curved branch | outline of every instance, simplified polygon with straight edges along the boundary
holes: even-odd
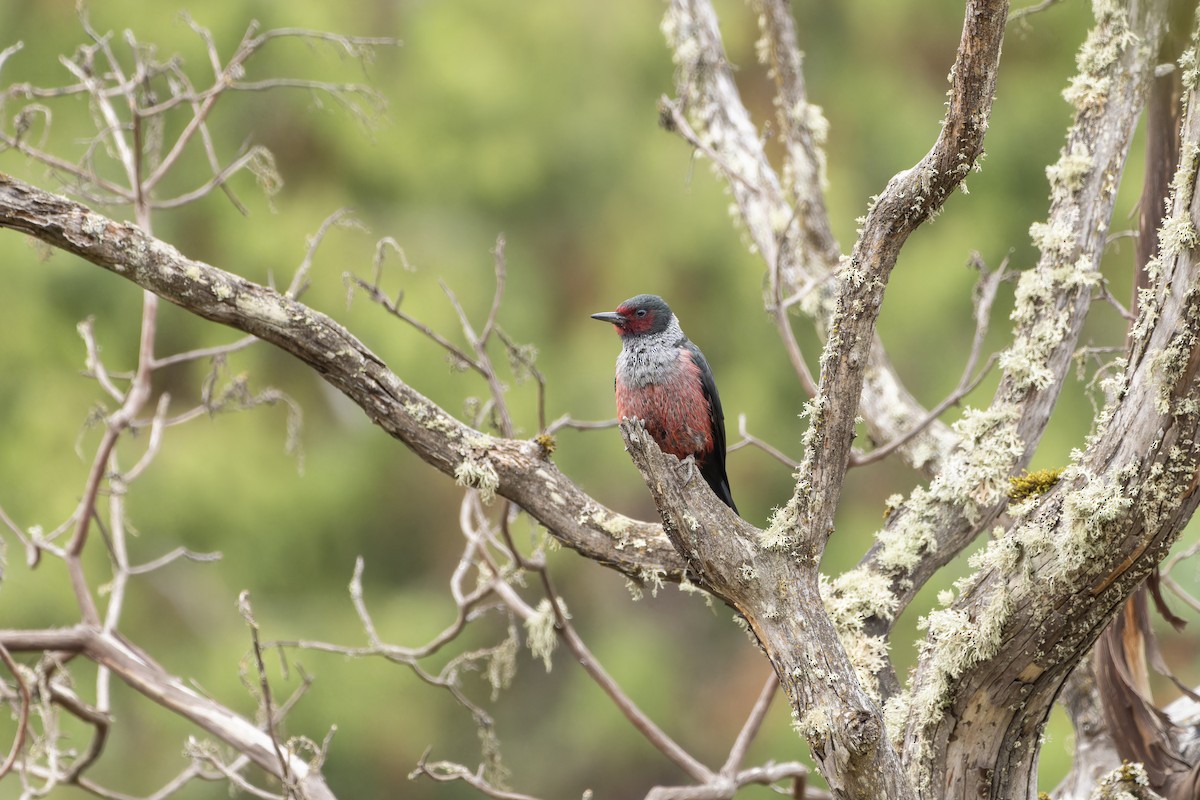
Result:
[[[842,255],[832,234],[823,197],[820,140],[825,123],[819,107],[808,102],[800,66],[793,20],[787,3],[776,0],[757,1],[769,65],[776,78],[781,126],[788,160],[785,171],[786,187],[768,160],[761,137],[743,103],[722,43],[716,14],[708,0],[672,0],[665,14],[662,26],[678,68],[676,78],[679,101],[664,105],[663,127],[683,133],[676,121],[685,117],[691,123],[684,138],[712,159],[716,171],[726,179],[753,246],[768,267],[769,297],[808,297],[800,308],[813,319],[823,339],[828,334],[838,292],[836,276]],[[927,415],[927,411],[903,386],[878,338],[873,337],[860,408],[875,442],[893,441]],[[899,450],[913,467],[932,475],[958,438],[939,420]],[[798,302],[792,298],[781,302],[770,300],[767,309],[778,318]],[[785,326],[779,326],[786,348],[791,346]]]
[[[1162,3],[1134,4],[1136,15],[1123,10],[1100,17],[1081,53],[1094,51],[1102,41],[1113,44],[1111,59],[1089,66],[1072,84],[1107,87],[1107,95],[1078,109],[1058,164],[1048,169],[1053,195],[1047,220],[1031,230],[1042,252],[1035,268],[1022,273],[1017,289],[1013,342],[999,358],[1004,375],[988,410],[969,410],[958,424],[962,440],[932,484],[915,492],[889,516],[873,547],[846,583],[883,579],[890,583],[894,614],[870,616],[864,629],[869,636],[887,636],[897,615],[935,573],[994,523],[1007,503],[1008,477],[1029,464],[1057,401],[1090,305],[1121,171],[1153,71],[1158,42],[1164,32]],[[895,689],[894,679],[884,680]]]
[[[1034,781],[1038,734],[1064,681],[1128,597],[1162,559],[1200,503],[1200,251],[1195,247],[1200,208],[1195,195],[1200,136],[1200,99],[1193,91],[1183,139],[1186,156],[1175,175],[1173,215],[1162,227],[1153,288],[1145,293],[1124,374],[1111,386],[1112,398],[1097,422],[1099,428],[1050,494],[1009,509],[1017,522],[1009,533],[994,539],[978,560],[979,572],[963,584],[962,596],[948,608],[929,615],[930,639],[915,674],[906,740],[912,744],[910,768],[920,775],[928,796],[941,796],[933,787],[962,784],[961,796],[1021,796]],[[982,777],[973,770],[981,751],[996,754],[994,770]],[[945,755],[933,754],[933,742],[946,742]]]
[[[788,550],[761,545],[764,533],[740,518],[712,494],[698,477],[694,465],[663,454],[638,420],[627,420],[620,424],[627,448],[642,474],[662,515],[667,536],[686,559],[695,583],[727,602],[740,613],[768,656],[792,707],[797,730],[806,738],[835,797],[909,800],[915,796],[896,749],[885,735],[881,710],[866,691],[821,600],[816,561],[794,558]]]
[[[363,409],[372,420],[438,470],[489,495],[500,494],[524,508],[562,542],[587,557],[637,579],[652,573],[678,582],[685,567],[658,526],[631,519],[603,507],[560,472],[537,441],[496,438],[461,423],[392,373],[378,356],[332,319],[270,288],[182,255],[176,248],[130,225],[109,219],[80,204],[0,173],[0,226],[26,233],[52,246],[80,256],[201,317],[259,337],[299,358]]]
[[[12,652],[51,651],[82,654],[98,664],[109,669],[132,688],[219,738],[246,756],[265,771],[297,787],[308,800],[336,800],[320,773],[293,752],[277,755],[275,742],[267,733],[225,707],[187,687],[182,680],[168,673],[144,653],[129,645],[115,633],[107,633],[95,627],[82,624],[67,628],[42,630],[0,630],[0,645]]]
[[[830,336],[823,354],[820,393],[812,405],[808,447],[798,475],[797,488],[777,526],[779,538],[801,541],[804,550],[820,555],[833,528],[833,520],[849,459],[860,398],[875,339],[875,326],[890,273],[908,236],[932,216],[972,169],[983,148],[983,140],[991,110],[1008,5],[1007,0],[967,0],[961,41],[953,69],[949,108],[936,144],[914,167],[894,176],[869,212],[844,274]]]

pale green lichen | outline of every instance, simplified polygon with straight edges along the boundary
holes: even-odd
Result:
[[[1198,66],[1197,54],[1195,48],[1188,48],[1179,58],[1178,64],[1181,71],[1181,79],[1185,95],[1195,90],[1197,83],[1197,79],[1200,74],[1200,70]]]
[[[904,496],[899,493],[895,493],[886,498],[884,505],[883,518],[886,519],[891,515],[893,511],[901,505],[904,501]]]
[[[552,670],[552,656],[558,641],[556,628],[557,618],[550,600],[544,597],[540,602],[534,614],[524,620],[527,646],[534,657],[541,658],[547,672]],[[558,602],[559,611],[565,619],[571,618],[561,597]]]
[[[906,573],[912,570],[926,553],[936,550],[936,504],[929,491],[922,487],[917,487],[912,493],[901,514],[890,524],[876,534],[876,539],[880,547],[876,556],[876,561],[882,569],[890,573]]]
[[[766,527],[758,536],[759,545],[766,549],[786,549],[791,544],[791,538],[788,534],[794,527],[796,516],[791,503],[786,506],[773,508]]]
[[[1130,333],[1131,338],[1140,340],[1146,337],[1157,321],[1170,283],[1161,279],[1164,266],[1172,261],[1176,255],[1196,247],[1200,242],[1200,237],[1191,219],[1190,211],[1200,151],[1200,144],[1189,142],[1183,146],[1179,163],[1172,180],[1168,208],[1171,213],[1163,222],[1158,231],[1158,253],[1147,265],[1146,270],[1149,287],[1139,291],[1140,314]]]
[[[582,509],[577,518],[580,524],[597,528],[607,533],[616,540],[615,548],[620,550],[631,544],[639,549],[645,547],[644,539],[630,537],[630,531],[633,526],[632,520],[623,516],[608,513],[598,506],[589,504]]]
[[[1038,321],[1028,330],[1027,335],[1019,337],[1001,355],[998,362],[1002,370],[1019,386],[1042,390],[1054,383],[1055,374],[1048,364],[1048,357],[1055,346],[1062,340],[1068,326],[1068,317],[1064,312]]]
[[[1057,572],[1065,574],[1106,555],[1111,544],[1105,534],[1109,526],[1122,523],[1132,503],[1123,486],[1113,483],[1078,466],[1073,466],[1064,471],[1062,480],[1066,486],[1082,479],[1083,484],[1068,491],[1063,501],[1062,518],[1066,526],[1065,533],[1054,538],[1053,545],[1059,556],[1055,563]],[[1032,526],[1028,529],[1031,534],[1037,534],[1037,528]]]
[[[1067,87],[1063,92],[1064,99],[1078,110],[1083,112],[1102,109],[1106,101],[1112,85],[1111,77],[1081,73],[1072,77]]]
[[[1176,396],[1178,384],[1186,374],[1191,352],[1195,346],[1195,335],[1182,332],[1173,337],[1168,346],[1151,354],[1148,363],[1150,373],[1156,385],[1155,402],[1156,411],[1164,416],[1184,409],[1179,409]]]
[[[954,685],[967,669],[995,655],[1001,647],[1004,627],[1011,617],[1015,606],[1009,589],[1001,584],[974,618],[961,608],[936,609],[919,621],[918,626],[928,632],[921,646],[921,657],[927,678],[912,697],[910,715],[921,729],[929,726],[939,717],[952,693]],[[922,739],[917,763],[923,763],[930,757],[932,744]]]
[[[693,595],[701,597],[709,609],[714,609],[714,598],[712,594],[689,581],[685,575],[681,577],[677,587],[681,593]]]
[[[1127,47],[1138,40],[1129,27],[1127,11],[1109,0],[1097,0],[1092,5],[1097,24],[1090,32],[1077,54],[1076,62],[1080,72],[1070,80],[1068,87],[1063,92],[1064,98],[1082,114],[1102,110],[1112,87],[1112,78],[1107,73],[1122,55]]]
[[[822,706],[814,706],[801,717],[793,716],[793,729],[809,743],[823,743],[833,735],[833,722],[828,710]]]
[[[911,706],[911,694],[905,690],[896,693],[885,701],[883,707],[883,714],[884,724],[890,740],[895,746],[900,747],[903,742],[908,718]]]
[[[1015,537],[1008,535],[1004,527],[998,526],[992,532],[992,537],[985,548],[968,557],[968,565],[979,574],[992,570],[1007,575],[1016,572],[1024,553],[1023,547]],[[956,588],[964,591],[976,580],[976,576],[966,576],[955,583]]]
[[[656,597],[659,590],[665,586],[665,571],[655,568],[644,568],[639,570],[638,575],[638,580],[643,587],[649,587],[651,592],[651,597]]]
[[[1167,257],[1195,248],[1198,241],[1198,235],[1194,224],[1189,216],[1181,215],[1166,219],[1159,230],[1159,237],[1160,258]]]
[[[486,505],[494,499],[496,490],[499,486],[499,477],[494,468],[489,462],[477,460],[472,455],[463,459],[456,468],[454,475],[458,485],[472,488],[478,491],[482,502]]]
[[[1125,762],[1121,766],[1102,777],[1098,782],[1090,800],[1148,800],[1159,797],[1150,787],[1149,777],[1143,764],[1139,762]]]
[[[985,409],[967,409],[953,427],[962,438],[962,463],[947,468],[935,483],[941,482],[939,489],[962,502],[965,514],[972,523],[979,518],[979,509],[997,503],[1006,493],[1008,484],[1007,479],[1016,461],[1024,453],[1024,443],[1017,434],[1015,427],[1021,413],[1015,405],[999,403]]]
[[[516,656],[519,645],[515,628],[510,626],[506,639],[489,651],[485,673],[486,679],[492,688],[492,701],[496,700],[501,692],[510,686],[516,671]]]
[[[827,141],[830,126],[821,106],[800,100],[791,108],[791,116],[796,124],[809,132],[815,144],[819,146],[824,145]]]
[[[1050,362],[1056,349],[1062,341],[1069,326],[1068,310],[1057,308],[1056,299],[1062,290],[1089,289],[1099,284],[1100,276],[1090,257],[1083,255],[1071,261],[1068,254],[1075,248],[1072,226],[1064,225],[1061,229],[1070,235],[1062,242],[1045,238],[1038,242],[1044,254],[1058,265],[1022,271],[1014,297],[1014,307],[1009,317],[1019,324],[1018,333],[1011,346],[1002,353],[999,360],[1001,366],[1018,387],[1045,389],[1055,378]]]
[[[838,632],[848,657],[864,690],[877,701],[880,693],[875,675],[886,665],[889,646],[885,637],[868,636],[864,630],[865,621],[872,616],[891,621],[895,613],[898,601],[891,588],[891,581],[886,576],[865,568],[859,567],[831,580],[824,575],[819,575],[820,591],[827,611]]]
[[[1196,461],[1179,447],[1173,447],[1169,453],[1169,458],[1163,463],[1153,463],[1144,478],[1139,481],[1137,487],[1137,511],[1146,530],[1157,530],[1178,506],[1186,488],[1192,485],[1197,469]]]
[[[1056,164],[1046,167],[1046,174],[1051,186],[1053,199],[1060,200],[1080,191],[1084,187],[1087,177],[1092,171],[1094,160],[1084,143],[1074,143],[1069,152],[1064,151]]]
[[[875,616],[888,620],[893,618],[898,600],[891,591],[890,580],[885,576],[860,566],[833,579],[821,574],[818,579],[821,593],[831,619],[840,632],[861,629],[863,621],[870,616]]]

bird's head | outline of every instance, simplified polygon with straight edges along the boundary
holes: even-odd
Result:
[[[674,316],[670,308],[662,298],[656,295],[642,294],[625,301],[613,312],[603,312],[590,315],[594,319],[610,323],[614,326],[618,334],[623,338],[659,333],[668,328]]]

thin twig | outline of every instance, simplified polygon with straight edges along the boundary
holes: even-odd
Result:
[[[151,368],[157,370],[182,363],[209,358],[222,357],[247,348],[261,340],[257,337],[250,335],[241,338],[229,344],[190,350],[155,359],[151,363]]]
[[[280,779],[291,794],[295,779],[291,770],[290,758],[285,754],[277,733],[275,712],[273,705],[270,683],[267,677],[259,634],[259,626],[253,614],[248,591],[243,591],[239,594],[238,609],[249,629],[252,643],[252,652],[257,677],[265,729],[272,745],[278,762]]]
[[[18,759],[23,748],[28,730],[29,713],[32,699],[30,690],[21,672],[21,668],[5,647],[0,642],[0,660],[13,675],[20,695],[17,724],[14,740],[5,761],[0,766],[0,779],[10,772]]]
[[[211,552],[205,553],[193,551],[184,547],[177,547],[167,553],[157,558],[139,565],[128,567],[128,574],[133,575],[139,575],[155,571],[181,558],[192,562],[212,562],[220,560],[223,555],[219,552]]]
[[[861,467],[883,459],[913,439],[950,407],[957,404],[967,395],[974,391],[990,371],[999,357],[993,353],[976,376],[965,385],[961,385],[950,395],[929,411],[927,415],[906,432],[890,442],[865,454],[852,453],[849,463],[849,467]]]
[[[459,347],[428,326],[410,315],[401,308],[398,301],[394,302],[389,298],[375,285],[371,284],[352,274],[348,274],[344,277],[365,292],[372,301],[378,304],[391,314],[419,331],[447,351],[458,362],[486,377],[484,367]]]
[[[567,414],[563,414],[545,427],[546,434],[552,434],[563,428],[568,428],[578,430],[595,430],[615,428],[620,424],[618,419],[599,420],[595,421],[577,420]]]
[[[500,234],[497,238],[492,252],[493,256],[495,284],[492,304],[485,323],[479,335],[480,342],[485,346],[496,324],[497,317],[503,298],[506,281],[506,258],[505,254],[506,242],[504,235]]]
[[[112,720],[110,715],[103,710],[92,707],[81,699],[68,687],[60,683],[49,683],[51,698],[55,704],[60,706],[82,721],[92,726],[93,732],[87,749],[73,764],[70,770],[63,778],[64,784],[76,784],[83,773],[97,760],[102,753],[108,737]]]
[[[22,544],[26,551],[26,563],[28,567],[32,568],[36,566],[40,558],[40,551],[38,545],[23,532],[20,528],[8,515],[0,505],[0,522],[11,531]]]
[[[285,293],[289,297],[296,299],[303,293],[317,250],[324,240],[329,231],[336,225],[353,225],[357,223],[351,215],[351,210],[347,208],[342,208],[329,215],[321,224],[315,234],[308,238],[308,245],[304,257],[296,271],[288,288]]]
[[[849,467],[861,467],[883,459],[910,441],[941,415],[945,410],[959,402],[979,385],[997,360],[997,356],[992,355],[977,374],[972,377],[980,357],[990,323],[991,311],[997,296],[999,287],[1005,277],[1009,258],[1003,259],[996,269],[989,272],[977,253],[972,258],[971,264],[982,273],[973,298],[975,328],[969,353],[957,386],[942,402],[928,412],[924,418],[906,432],[885,445],[877,448],[866,454],[851,452]]]
[[[562,625],[559,629],[563,641],[589,676],[610,698],[635,729],[661,752],[699,783],[713,780],[715,774],[685,750],[643,712],[602,667],[571,625]],[[527,620],[537,613],[507,583],[497,582],[496,591],[514,611]],[[556,604],[552,604],[556,610],[556,618],[560,612]]]
[[[770,672],[759,695],[733,745],[726,761],[721,770],[722,775],[733,775],[740,769],[749,747],[760,730],[773,699],[779,688],[779,680],[774,672]]]
[[[515,429],[507,405],[504,401],[505,389],[501,383],[486,349],[486,341],[483,336],[476,334],[464,309],[451,288],[443,281],[439,280],[439,284],[449,300],[459,319],[461,328],[475,352],[476,360],[487,383],[499,417],[499,428],[502,435],[510,438],[515,435]],[[503,288],[503,237],[496,243],[499,254],[496,259],[496,298]]]
[[[77,324],[77,330],[84,342],[87,352],[86,367],[90,374],[95,377],[102,388],[117,402],[124,402],[125,395],[113,382],[99,355],[99,347],[96,341],[93,328],[94,319],[90,317]]]
[[[747,415],[742,413],[738,417],[738,432],[741,440],[728,447],[726,451],[730,453],[748,446],[757,447],[785,465],[793,469],[798,467],[799,463],[765,441],[754,436],[747,431]]]
[[[676,132],[694,148],[707,156],[729,179],[739,183],[752,194],[759,194],[763,190],[759,186],[735,170],[711,147],[702,141],[691,125],[682,111],[679,102],[662,95],[659,101],[659,113],[660,125],[669,131]]]
[[[480,772],[473,773],[462,765],[446,761],[428,762],[428,758],[431,748],[427,748],[418,761],[416,768],[407,776],[411,780],[422,775],[438,782],[448,782],[461,781],[489,797],[499,800],[538,800],[535,796],[500,789],[486,780]]]
[[[1039,13],[1062,1],[1060,0],[1040,0],[1040,2],[1020,8],[1010,10],[1007,19],[1007,24],[1012,25],[1014,22],[1023,21],[1029,16]]]

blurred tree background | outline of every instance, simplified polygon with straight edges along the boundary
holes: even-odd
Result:
[[[507,238],[508,287],[500,322],[519,341],[533,345],[548,383],[547,418],[609,419],[617,338],[587,317],[641,291],[663,294],[714,366],[734,443],[740,414],[753,433],[798,458],[804,398],[762,306],[763,264],[745,248],[708,166],[657,125],[657,98],[672,91],[672,64],[658,28],[661,4],[632,0],[601,3],[387,0],[185,3],[107,0],[88,9],[96,30],[132,33],[208,78],[203,43],[179,17],[187,9],[227,54],[250,23],[399,38],[365,70],[326,47],[274,42],[250,70],[370,83],[387,99],[385,113],[365,123],[305,90],[225,96],[211,119],[219,150],[229,156],[246,141],[271,149],[284,185],[268,200],[245,174],[232,184],[250,212],[244,217],[220,194],[154,217],[154,233],[191,256],[262,282],[286,285],[311,236],[331,212],[348,206],[370,231],[336,227],[319,249],[306,302],[340,320],[413,386],[455,414],[487,390],[474,375],[453,370],[438,347],[361,298],[348,306],[343,272],[370,277],[376,238],[394,236],[414,270],[390,262],[383,284],[411,313],[452,338],[458,321],[438,282],[444,281],[478,320],[486,314],[493,290],[491,249],[500,232]],[[231,356],[225,376],[244,373],[253,391],[278,386],[304,409],[300,456],[285,453],[286,412],[281,406],[206,418],[169,431],[158,461],[127,499],[141,559],[181,546],[224,554],[216,564],[179,563],[134,581],[123,628],[165,664],[243,714],[255,709],[238,672],[250,642],[235,599],[249,589],[265,638],[364,642],[346,590],[357,555],[366,557],[366,600],[386,641],[417,645],[454,619],[445,584],[462,548],[456,515],[461,490],[378,430],[314,374],[264,344]],[[983,170],[937,220],[912,236],[895,271],[879,329],[910,389],[930,407],[954,387],[971,342],[971,253],[1023,270],[1035,261],[1027,230],[1048,207],[1044,166],[1057,158],[1070,112],[1060,95],[1092,16],[1087,3],[1069,0],[1010,28]],[[134,365],[142,294],[134,287],[7,233],[0,236],[4,286],[0,299],[0,504],[19,525],[53,528],[75,508],[99,433],[86,425],[103,394],[82,372],[85,352],[75,326],[90,316],[110,369]],[[870,196],[926,150],[935,137],[963,12],[959,0],[794,2],[811,98],[829,118],[828,170],[831,217],[845,249]],[[766,674],[767,663],[722,609],[669,586],[636,602],[622,577],[560,550],[550,567],[581,632],[606,667],[653,718],[714,767],[722,760]],[[325,773],[344,797],[477,797],[466,786],[405,779],[423,752],[476,764],[480,746],[469,714],[401,666],[303,652],[274,674],[281,694],[298,683],[298,662],[316,681],[288,719],[288,731],[320,739],[337,724]],[[514,686],[489,705],[516,788],[544,797],[630,797],[681,775],[631,729],[591,681],[559,650],[552,672],[523,652]],[[180,770],[189,727],[118,685],[118,721],[94,778],[131,794],[149,792]],[[59,61],[85,39],[70,1],[0,4],[0,47],[25,43],[0,71],[0,81],[57,85],[71,80]],[[556,463],[603,503],[645,520],[657,515],[615,429],[559,433]],[[887,495],[912,488],[915,476],[889,461],[852,472],[824,571],[834,575],[858,561],[879,522]],[[0,598],[0,627],[46,627],[75,620],[74,598],[56,560],[31,572],[11,540]],[[730,480],[742,513],[757,525],[791,493],[790,470],[749,447],[730,456]],[[753,50],[757,27],[745,4],[717,4],[744,95],[768,120],[771,98]],[[1094,416],[1083,380],[1069,385],[1033,467],[1062,466]],[[160,317],[159,353],[230,342],[237,335],[166,306]],[[91,129],[85,101],[56,105],[52,125],[34,127],[46,149],[76,159]],[[779,701],[751,758],[808,758]],[[159,373],[157,385],[179,409],[195,405],[210,366],[198,363]],[[1053,720],[1042,764],[1043,788],[1051,788],[1069,764],[1070,727]],[[1132,240],[1117,238],[1103,267],[1116,297],[1128,298]],[[1126,324],[1110,306],[1094,306],[1091,344],[1118,345]],[[510,401],[524,436],[537,433],[535,387],[513,384]],[[10,151],[0,156],[0,169],[61,192],[47,170]],[[1168,659],[1194,685],[1195,642],[1167,637]],[[1131,226],[1141,167],[1131,164],[1113,231]],[[989,351],[1007,341],[1007,293],[997,305]],[[901,643],[929,604],[917,602],[893,639]],[[225,797],[225,786],[196,785],[184,798]],[[485,646],[504,632],[483,625],[469,644]],[[466,685],[486,705],[491,690],[481,676]],[[801,342],[814,365],[820,344],[807,332]],[[0,799],[19,796],[19,783],[0,781]],[[902,674],[914,656],[895,652]],[[955,576],[927,587],[930,599]],[[993,378],[974,397],[990,398]]]

